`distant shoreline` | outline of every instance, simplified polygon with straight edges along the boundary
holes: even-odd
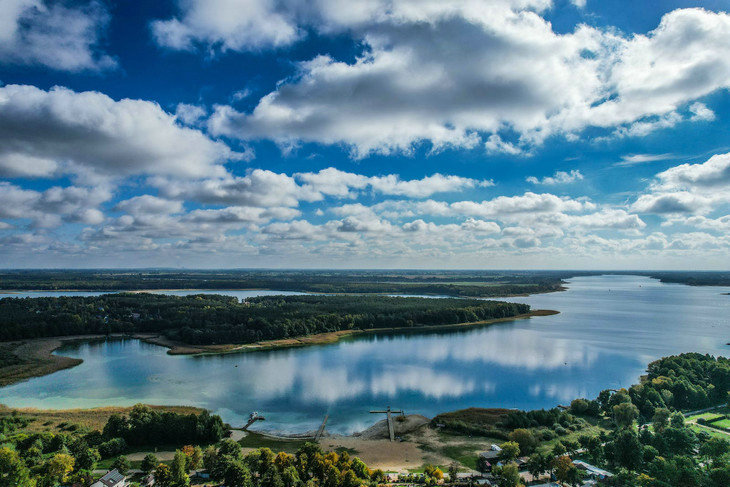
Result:
[[[97,335],[78,335],[0,342],[0,353],[15,355],[21,363],[0,367],[0,387],[8,386],[35,377],[39,377],[82,364],[84,360],[53,354],[57,350],[68,343],[101,341],[109,339],[136,339],[152,344],[168,348],[168,355],[212,355],[272,350],[334,343],[346,337],[367,334],[412,333],[427,331],[453,330],[529,318],[536,316],[546,316],[560,313],[553,310],[536,310],[525,314],[502,318],[474,322],[443,325],[357,330],[344,330],[286,339],[264,341],[248,344],[234,344],[197,346],[169,340],[161,335],[148,333]]]

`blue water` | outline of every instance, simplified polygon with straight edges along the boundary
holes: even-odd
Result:
[[[58,352],[85,360],[80,366],[0,389],[0,403],[18,407],[65,408],[144,403],[159,404],[188,404],[209,408],[231,423],[240,424],[251,411],[258,411],[268,419],[258,427],[270,430],[301,432],[314,429],[329,411],[328,431],[345,433],[362,429],[377,419],[368,410],[389,405],[425,415],[472,406],[493,407],[539,408],[565,404],[575,397],[594,397],[603,388],[615,388],[635,383],[650,361],[669,354],[693,351],[730,355],[730,295],[730,288],[683,286],[635,276],[598,276],[571,279],[568,291],[513,299],[539,308],[560,310],[560,314],[447,333],[416,333],[358,337],[329,345],[283,350],[200,357],[166,355],[166,349],[131,339],[67,346]]]

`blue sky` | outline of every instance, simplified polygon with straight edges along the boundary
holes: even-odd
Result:
[[[652,2],[557,0],[358,0],[346,3],[333,0],[181,0],[138,2],[10,0],[0,15],[0,267],[377,267],[442,268],[669,268],[726,269],[730,227],[730,95],[730,19],[727,1],[674,1]]]

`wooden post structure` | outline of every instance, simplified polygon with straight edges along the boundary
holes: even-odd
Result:
[[[391,442],[395,440],[393,420],[392,419],[392,414],[399,414],[403,415],[405,411],[399,410],[391,410],[389,405],[386,410],[376,411],[370,411],[370,413],[375,414],[387,414],[387,422],[389,433],[390,440]]]
[[[328,414],[326,414],[322,423],[317,432],[315,436],[315,442],[318,442],[321,438],[324,432],[325,428],[328,418]]]

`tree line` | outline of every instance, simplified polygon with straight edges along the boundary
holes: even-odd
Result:
[[[234,289],[267,289],[323,293],[372,293],[444,295],[466,297],[491,297],[555,291],[561,289],[563,274],[552,272],[508,271],[350,271],[346,270],[312,271],[193,271],[180,272],[158,271],[66,270],[14,270],[0,272],[0,289],[13,290],[56,290],[121,291],[167,289],[200,289],[211,290]]]
[[[175,296],[140,293],[133,294],[124,293],[89,297],[23,298],[0,299],[0,341],[71,335],[149,332],[163,333],[170,338],[193,344],[248,343],[264,340],[288,338],[342,330],[371,329],[455,324],[510,317],[530,312],[529,305],[470,299],[443,298],[439,299],[357,295],[317,295],[256,297],[240,302],[234,297],[214,295]]]

